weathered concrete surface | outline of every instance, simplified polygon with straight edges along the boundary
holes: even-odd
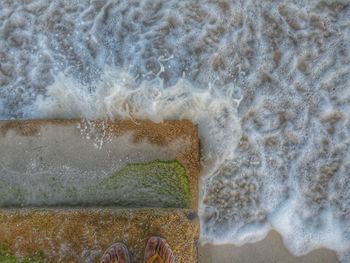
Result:
[[[114,208],[94,209],[83,209],[0,209],[0,235],[1,243],[11,252],[19,256],[31,255],[41,252],[46,256],[49,262],[99,262],[101,255],[113,242],[123,242],[128,246],[133,262],[143,262],[144,249],[148,238],[153,235],[159,235],[166,238],[173,250],[177,263],[184,263],[197,262],[197,243],[199,232],[198,220],[193,211],[188,209],[153,209],[149,208],[137,209],[118,209]]]
[[[0,217],[0,246],[4,246],[10,252],[20,257],[44,254],[50,262],[99,262],[101,255],[113,242],[124,242],[129,248],[134,262],[142,262],[145,245],[148,238],[153,235],[159,235],[166,238],[174,251],[178,263],[197,262],[197,242],[199,234],[199,224],[196,214],[198,198],[199,152],[198,128],[188,121],[168,121],[158,124],[147,121],[125,121],[37,120],[35,121],[8,121],[0,122]],[[150,208],[154,206],[173,208]],[[130,208],[130,206],[143,207],[149,208]]]
[[[147,121],[116,121],[50,120],[37,120],[33,121],[6,121],[0,122],[0,178],[2,183],[0,187],[0,207],[27,206],[86,205],[114,205],[121,206],[125,205],[122,201],[111,202],[105,199],[103,194],[99,195],[99,184],[130,163],[146,163],[156,160],[168,161],[173,160],[179,161],[185,169],[189,178],[192,197],[189,207],[197,209],[198,197],[199,151],[198,129],[190,121],[168,121],[157,124]],[[164,197],[160,197],[158,202],[148,202],[149,206],[176,207],[182,206],[177,203],[163,202]],[[132,189],[127,187],[123,189],[116,189],[115,193],[123,194],[132,193]],[[85,189],[94,189],[93,195]],[[130,205],[145,206],[136,202]]]

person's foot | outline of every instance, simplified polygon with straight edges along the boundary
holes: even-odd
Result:
[[[120,243],[116,243],[114,244],[108,248],[102,257],[101,262],[102,263],[130,263],[130,259],[129,255],[128,250],[124,244]]]
[[[144,262],[147,263],[175,263],[175,258],[171,249],[166,240],[159,237],[154,236],[150,238],[149,239],[146,246],[145,253]]]

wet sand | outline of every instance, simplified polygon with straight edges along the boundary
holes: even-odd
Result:
[[[216,262],[225,263],[251,263],[255,262],[262,263],[277,263],[281,262],[286,263],[337,263],[339,262],[334,252],[327,249],[318,249],[306,255],[298,257],[292,255],[283,244],[281,237],[276,231],[272,231],[265,239],[259,242],[251,244],[247,244],[240,247],[232,245],[220,245],[216,246],[212,245],[199,246],[199,263],[212,263]]]

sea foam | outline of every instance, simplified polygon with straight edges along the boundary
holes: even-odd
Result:
[[[350,240],[350,29],[350,6],[348,1],[324,0],[260,1],[256,0],[238,1],[213,0],[203,1],[63,1],[1,1],[0,7],[0,118],[111,118],[150,119],[157,122],[167,119],[189,119],[198,124],[203,147],[200,211],[202,243],[233,243],[238,245],[263,239],[271,229],[277,230],[292,253],[299,256],[319,247],[327,247],[336,251],[343,262],[349,262]]]

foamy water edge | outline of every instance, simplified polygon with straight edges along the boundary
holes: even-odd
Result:
[[[0,3],[0,119],[25,118],[67,118],[150,119],[157,122],[167,119],[190,119],[199,126],[203,149],[200,213],[202,242],[243,244],[260,240],[273,228],[282,235],[285,244],[294,255],[302,255],[316,248],[325,247],[336,250],[342,262],[349,262],[350,240],[350,152],[350,21],[349,1],[279,1],[263,2],[251,0],[243,3],[224,1],[182,2],[170,1],[93,1],[89,3],[81,1],[35,1],[24,4],[9,1]]]

